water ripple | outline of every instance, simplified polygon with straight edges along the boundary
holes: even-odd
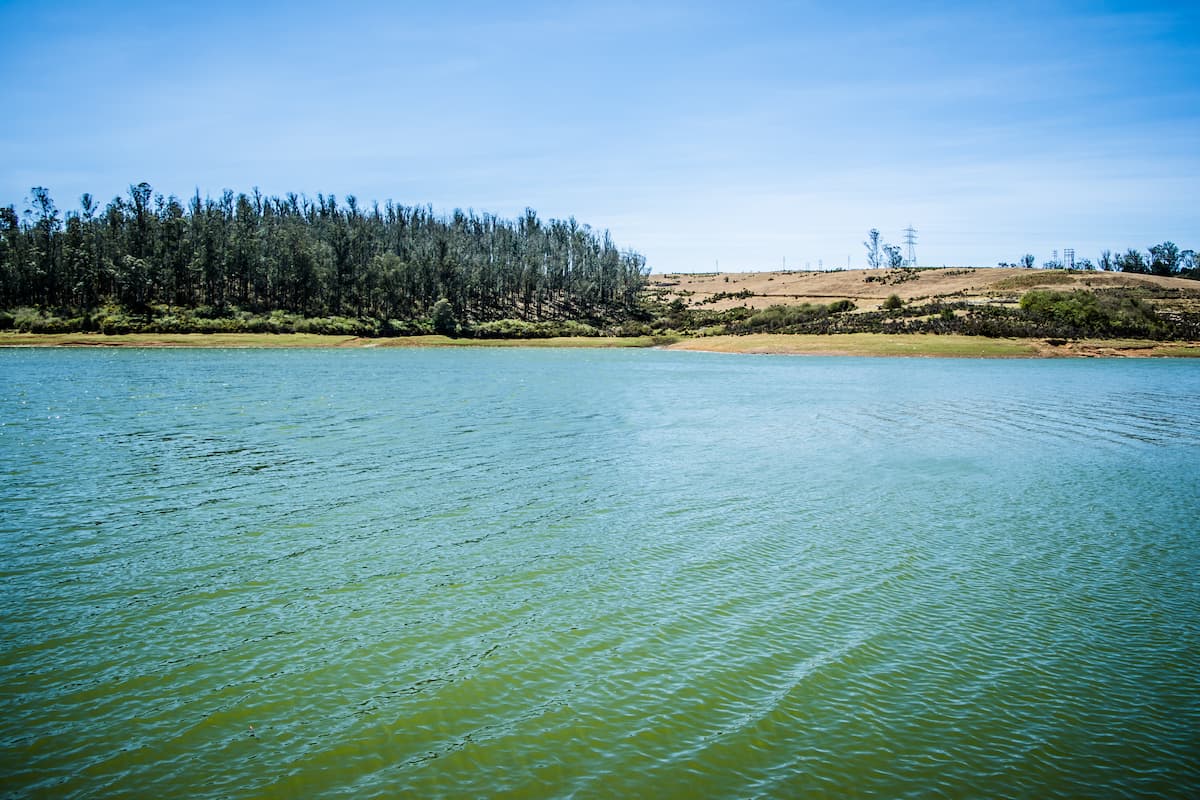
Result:
[[[1200,608],[1194,523],[1200,516],[1200,369],[1182,362],[896,362],[847,359],[732,359],[691,353],[510,351],[478,352],[0,352],[0,773],[8,796],[304,796],[761,797],[806,796],[957,797],[1187,796],[1200,779],[1193,753],[1200,749]]]

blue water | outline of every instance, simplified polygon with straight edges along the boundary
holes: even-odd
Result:
[[[469,350],[5,350],[0,357],[0,784],[11,797],[368,797],[372,796],[655,797],[1191,797],[1200,785],[1200,543],[1200,363],[1150,360],[1000,361],[758,357],[653,351]]]

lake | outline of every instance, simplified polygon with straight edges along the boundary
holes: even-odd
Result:
[[[5,797],[888,797],[1189,797],[1200,787],[1200,362],[1144,360],[1010,361],[759,357],[639,350],[7,350],[0,353],[0,780]]]

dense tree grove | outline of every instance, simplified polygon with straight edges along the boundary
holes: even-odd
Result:
[[[60,213],[46,189],[36,186],[22,218],[12,206],[0,207],[0,308],[35,307],[86,310],[110,303],[137,310],[154,305],[286,311],[309,317],[336,315],[402,320],[428,317],[442,298],[458,320],[612,318],[635,304],[648,274],[642,255],[617,248],[608,235],[571,220],[542,222],[531,209],[516,221],[455,210],[450,217],[437,217],[430,208],[388,205],[363,208],[352,195],[340,203],[332,196],[318,195],[316,201],[292,193],[283,198],[226,191],[217,199],[195,195],[187,203],[155,193],[142,182],[101,208],[89,193],[81,197],[79,210]]]

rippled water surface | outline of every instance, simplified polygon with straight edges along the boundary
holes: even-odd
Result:
[[[963,797],[1194,796],[1200,784],[1200,364],[1177,361],[975,361],[752,357],[646,351],[461,350],[453,351],[8,351],[0,357],[0,791],[16,797],[438,797]]]

